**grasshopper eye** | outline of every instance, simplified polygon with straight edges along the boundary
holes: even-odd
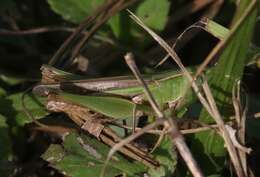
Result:
[[[33,93],[40,96],[45,97],[49,95],[51,93],[55,93],[55,88],[53,88],[47,85],[38,85],[33,88]]]

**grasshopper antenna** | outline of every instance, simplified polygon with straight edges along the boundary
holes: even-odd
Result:
[[[159,108],[159,107],[151,93],[147,85],[141,76],[140,72],[137,67],[133,58],[133,54],[129,53],[127,53],[125,57],[126,62],[132,71],[136,78],[140,83],[143,87],[148,100],[150,103],[158,118],[155,122],[146,126],[140,131],[133,134],[117,144],[115,144],[113,148],[110,151],[108,155],[103,169],[101,175],[101,177],[103,177],[105,170],[105,168],[108,162],[114,153],[115,152],[123,146],[124,144],[133,140],[144,133],[145,132],[151,130],[151,129],[156,127],[159,125],[163,125],[169,128],[170,132],[169,134],[177,148],[180,154],[183,158],[194,177],[204,177],[204,176],[197,163],[194,159],[189,149],[184,140],[183,136],[178,129],[176,124],[174,120],[172,119],[166,119],[163,113]]]
[[[207,26],[210,22],[210,20],[208,18],[204,17],[187,28],[178,36],[171,48],[174,50],[177,50],[183,46],[184,44],[182,43],[186,43],[196,36],[202,30],[212,34],[214,36],[220,40],[222,40],[223,39],[219,36],[215,35],[215,34],[210,32]],[[158,64],[156,64],[155,68],[157,68],[167,61],[167,58],[168,60],[170,56],[168,53],[165,57],[160,60]],[[180,47],[178,45],[179,43]],[[176,49],[177,47],[178,49]]]

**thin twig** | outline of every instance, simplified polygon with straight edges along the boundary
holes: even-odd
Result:
[[[73,28],[65,27],[40,27],[36,28],[28,29],[24,30],[20,30],[16,31],[4,29],[0,29],[0,35],[15,36],[20,36],[36,34],[43,33],[54,32],[59,31],[72,32],[76,29]]]
[[[4,29],[0,29],[0,37],[1,35],[6,36],[24,36],[38,34],[44,33],[55,32],[60,31],[67,32],[71,33],[74,32],[76,28],[69,27],[65,27],[47,26],[45,27],[41,27],[29,29],[21,30],[17,31]],[[97,34],[93,36],[93,38],[100,41],[105,42],[112,45],[120,48],[119,44],[118,44],[112,39],[111,39]],[[83,35],[87,35],[88,33],[88,31],[82,31],[81,34]]]
[[[183,134],[192,134],[205,131],[211,130],[218,129],[218,125],[216,124],[209,124],[211,125],[205,124],[204,123],[200,126],[202,127],[191,128],[187,129],[182,129],[179,131]],[[169,133],[169,130],[168,130],[165,132],[164,132],[161,130],[150,130],[146,132],[146,133],[159,135],[163,133],[165,134]],[[133,128],[129,126],[123,125],[113,122],[111,123],[109,123],[116,126],[122,128],[130,130],[134,129]],[[232,125],[233,121],[229,121],[224,124],[228,125]],[[135,131],[140,131],[143,129],[140,127],[136,127]]]

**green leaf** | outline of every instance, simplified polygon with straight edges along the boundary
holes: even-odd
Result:
[[[149,27],[159,31],[163,30],[166,24],[170,7],[170,2],[167,0],[159,0],[161,1],[155,0],[144,0],[137,8],[135,14]]]
[[[125,11],[120,11],[122,12],[118,13],[112,17],[111,18],[108,22],[109,25],[112,31],[116,38],[120,40],[121,43],[123,43],[128,46],[131,42],[133,39],[130,32],[132,27],[131,25],[131,21],[128,15]]]
[[[120,14],[116,14],[118,15],[113,16],[108,22],[115,36],[118,38],[120,37],[121,29],[120,30],[121,26]]]
[[[66,0],[62,1],[58,0],[48,0],[49,5],[53,11],[62,16],[62,18],[69,21],[77,24],[83,21],[87,16],[92,14],[101,4],[105,2],[104,0]],[[170,2],[167,0],[159,0],[161,1],[153,0],[145,0],[138,4],[136,11],[137,15],[141,17],[147,24],[149,26],[152,28],[160,31],[163,30],[166,24],[170,7]],[[138,33],[138,28],[136,25],[132,25],[130,19],[125,11],[123,11],[116,14],[110,18],[107,24],[109,25],[115,37],[125,46],[130,46],[133,42],[136,44],[135,37],[139,38],[144,35]],[[145,37],[142,40],[142,45],[151,41]],[[107,34],[107,28],[101,29]]]
[[[103,167],[106,158],[110,148],[97,140],[83,135],[70,134],[66,137],[62,147],[61,145],[51,145],[42,157],[49,162],[53,167],[69,176],[74,177],[99,176]],[[113,177],[125,173],[126,175],[133,176],[136,174],[144,172],[146,169],[142,164],[135,162],[131,162],[127,160],[122,156],[116,153],[113,157],[109,162],[105,174],[106,177]]]
[[[209,19],[206,21],[208,22],[206,26],[205,25],[206,31],[207,31],[211,33],[211,34],[217,38],[221,39],[222,40],[226,38],[227,37],[228,37],[230,31],[226,28],[221,25],[220,25],[217,23]]]
[[[9,135],[8,125],[6,123],[6,118],[0,114],[0,146],[1,144],[0,153],[0,172],[1,176],[9,176],[12,170],[12,169],[10,166],[6,165],[1,165],[4,164],[8,164],[9,161],[12,160],[12,146],[11,139]]]
[[[0,74],[0,79],[9,85],[14,86],[12,85],[20,84],[26,80],[25,78],[21,78],[17,77],[9,76],[5,74]]]
[[[17,93],[19,94],[14,94],[6,97],[0,100],[0,113],[5,116],[16,124],[20,126],[23,126],[24,124],[32,122],[32,119],[31,119],[26,115],[22,106],[22,94],[24,93]],[[31,112],[35,119],[39,119],[42,118],[48,114],[50,114],[44,109],[44,105],[42,104],[45,99],[46,98],[41,98],[32,94],[27,94],[24,101],[27,109]]]
[[[96,8],[104,2],[104,0],[61,0],[63,1],[57,0],[48,0],[49,5],[51,6],[52,10],[63,17],[64,19],[74,23],[79,23],[83,21],[86,17],[87,16],[91,14]]]
[[[213,94],[216,99],[218,106],[223,117],[228,117],[232,114],[233,110],[231,97],[232,89],[236,81],[240,80],[243,74],[244,67],[245,67],[247,58],[246,55],[248,51],[250,42],[254,27],[256,18],[257,10],[255,1],[241,1],[243,8],[239,8],[236,13],[236,22],[231,29],[230,34],[227,38],[221,41],[219,45],[226,44],[220,56],[217,64],[209,78],[209,84],[213,90]],[[221,137],[215,133],[211,131],[200,133],[195,134],[195,139],[192,144],[192,148],[194,152],[196,158],[201,166],[204,167],[204,171],[206,175],[215,174],[222,170],[224,166],[225,157],[226,153],[226,148],[224,148],[224,143]],[[199,120],[205,122],[209,123],[214,121],[203,109],[200,116]],[[247,5],[243,4],[246,2]]]
[[[6,123],[6,118],[0,114],[0,142],[1,146],[0,151],[0,160],[6,160],[10,159],[11,153],[12,152],[11,147],[11,142],[8,132],[8,125]]]
[[[172,141],[167,137],[165,137],[158,148],[153,152],[153,154],[156,160],[158,160],[161,166],[159,168],[155,169],[149,169],[148,172],[151,177],[157,177],[172,176],[176,168],[177,162],[177,154],[174,149]]]
[[[0,87],[0,100],[2,95],[3,97],[6,93],[4,89]]]

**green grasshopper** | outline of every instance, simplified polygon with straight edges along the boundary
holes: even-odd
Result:
[[[66,79],[73,75],[47,66],[42,67],[43,72],[54,73],[56,80],[61,80],[57,83],[45,84],[40,84],[34,87],[34,93],[41,95],[47,95],[51,91],[57,92],[59,96],[69,101],[77,103],[78,102],[87,107],[106,116],[116,118],[128,118],[133,116],[133,110],[136,106],[137,111],[150,112],[149,107],[139,103],[146,102],[146,98],[144,97],[142,87],[138,83],[138,82],[131,77],[126,76],[96,79],[91,79],[83,80],[78,76],[74,75],[75,79],[71,80]],[[188,85],[188,81],[183,76],[181,72],[171,71],[148,77],[150,76],[144,76],[148,84],[158,103],[162,106],[164,106],[179,99],[184,94],[185,90],[182,86]],[[123,108],[119,110],[118,108]]]
[[[48,97],[47,105],[46,106],[48,110],[56,112],[65,112],[79,125],[96,137],[100,138],[101,133],[104,129],[103,122],[98,122],[96,117],[101,117],[103,116],[115,119],[125,119],[130,118],[144,114],[149,115],[153,115],[151,107],[147,104],[147,99],[143,93],[143,89],[133,77],[127,76],[93,79],[85,79],[81,76],[76,75],[59,70],[49,66],[43,66],[42,68],[43,78],[41,83],[34,87],[33,91],[35,94]],[[156,101],[161,108],[167,109],[183,97],[188,98],[184,101],[188,103],[196,98],[189,89],[187,93],[187,87],[189,87],[189,82],[181,72],[174,71],[170,71],[150,76],[146,75],[143,76]],[[144,164],[150,167],[155,167],[159,164],[150,158],[143,152],[134,147],[130,146],[138,155],[131,158],[144,162]],[[215,25],[213,21],[209,21],[207,29],[216,36],[221,36],[220,39],[224,38],[226,28]],[[188,71],[194,72],[195,68],[192,68]],[[205,74],[210,75],[210,70]],[[212,24],[214,28],[208,27]],[[214,31],[221,31],[221,33],[217,33]],[[86,116],[91,118],[81,118]],[[105,129],[106,132],[111,130]],[[96,130],[92,128],[96,126]],[[220,29],[222,30],[216,30],[215,28]],[[95,112],[92,114],[89,112]],[[128,152],[124,154],[130,154]]]
[[[106,79],[90,79],[84,80],[79,76],[64,72],[48,66],[42,66],[42,82],[33,88],[33,92],[39,95],[49,97],[45,107],[50,111],[66,113],[70,118],[84,130],[85,130],[108,145],[112,146],[121,140],[111,129],[105,128],[103,124],[106,123],[107,119],[102,119],[104,116],[115,119],[124,119],[137,117],[143,114],[152,115],[152,110],[149,105],[144,103],[146,99],[143,95],[142,88],[134,78],[126,76],[124,77],[114,77]],[[171,72],[162,73],[152,77],[144,76],[153,93],[160,95],[162,90],[168,87],[174,91],[169,94],[159,98],[157,101],[163,103],[160,105],[167,105],[169,101],[178,100],[178,95],[183,95],[186,90],[178,86],[173,88],[172,82],[177,82],[181,85],[188,85],[187,81],[180,72],[171,71]],[[158,166],[158,162],[152,159],[147,153],[132,145],[126,145],[120,152],[132,158],[141,162],[146,166],[154,168]],[[142,103],[133,101],[136,97],[143,99]],[[113,137],[112,144],[108,137]]]
[[[147,101],[143,93],[143,89],[133,77],[127,76],[93,79],[85,79],[81,76],[76,75],[59,70],[49,66],[42,66],[43,76],[43,82],[35,87],[34,88],[34,92],[41,95],[50,91],[51,90],[56,90],[62,98],[72,102],[78,103],[78,102],[94,111],[98,112],[106,116],[116,118],[128,118],[133,116],[133,108],[145,112],[150,112],[149,105],[148,107],[143,104],[137,104]],[[186,93],[186,89],[189,84],[187,79],[183,75],[183,73],[176,71],[168,71],[162,73],[150,75],[144,75],[143,77],[148,84],[151,91],[157,102],[162,108],[175,102],[187,94],[186,98],[190,98],[186,101],[190,101],[195,97],[188,94],[192,92]],[[227,36],[228,30],[225,28],[208,19],[205,19],[191,26],[200,27],[221,40]],[[189,71],[194,72],[196,68],[190,68]],[[52,80],[48,83],[45,83],[48,79]],[[210,71],[206,74],[210,76]],[[181,35],[182,38],[185,35]],[[186,31],[190,29],[189,27]]]
[[[138,117],[144,114],[150,116],[154,116],[151,107],[146,102],[146,97],[144,97],[142,88],[132,77],[119,77],[104,79],[92,79],[82,80],[81,77],[52,68],[54,67],[42,66],[43,78],[42,83],[34,87],[33,92],[39,95],[49,97],[45,107],[50,111],[66,113],[76,124],[108,145],[112,146],[121,140],[111,129],[105,127],[104,124],[108,119],[102,119],[103,116],[115,119],[125,119]],[[181,72],[170,71],[150,77],[148,76],[144,76],[152,92],[156,97],[157,102],[160,102],[161,107],[165,107],[168,108],[169,103],[176,101],[186,93],[186,89],[180,86],[187,86],[188,82]],[[120,149],[119,151],[135,160],[142,162],[145,165],[152,168],[158,167],[159,163],[151,158],[146,152],[128,143],[125,148]],[[165,94],[165,88],[171,91]],[[113,137],[112,144],[109,137]],[[134,101],[138,98],[139,102]],[[70,77],[70,81],[66,79]],[[177,83],[180,85],[175,85]]]
[[[120,77],[105,79],[99,79],[95,80],[91,79],[87,80],[82,80],[80,76],[75,75],[58,70],[52,67],[44,66],[42,68],[43,78],[42,83],[33,88],[34,93],[44,96],[48,96],[48,100],[46,106],[48,110],[56,112],[64,112],[83,129],[88,131],[91,134],[100,139],[107,144],[111,146],[120,140],[111,130],[103,126],[102,117],[100,114],[115,119],[123,119],[133,117],[133,113],[135,109],[139,112],[149,114],[152,112],[150,107],[147,105],[134,103],[131,98],[142,95],[142,90],[138,83],[132,78],[127,76],[125,77]],[[120,152],[124,153],[134,159],[140,161],[149,167],[157,167],[159,163],[150,158],[148,154],[139,149],[134,146],[126,145],[127,147]],[[164,83],[164,85],[172,79],[179,79],[182,81],[182,75],[179,73],[172,77],[173,72],[156,75],[151,79],[146,76],[147,80],[150,84],[154,91],[158,92],[160,88],[160,83]],[[125,89],[137,90],[128,95],[124,92],[116,94],[115,91],[120,88],[122,91],[126,91]],[[106,135],[112,136],[112,138],[117,141],[111,144]],[[99,114],[90,114],[91,110]]]

